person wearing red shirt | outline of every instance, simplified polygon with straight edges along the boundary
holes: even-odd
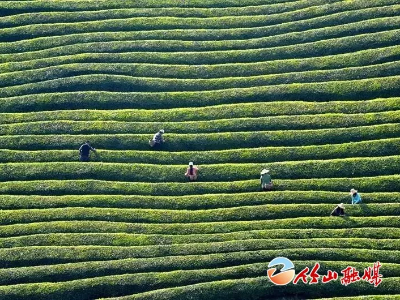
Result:
[[[194,166],[193,162],[189,162],[189,165],[185,174],[185,176],[189,178],[190,181],[194,181],[198,179],[197,178],[198,170],[199,170],[197,166]]]

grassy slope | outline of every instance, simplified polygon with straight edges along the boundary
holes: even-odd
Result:
[[[0,2],[0,212],[0,299],[224,299],[266,299],[280,295],[290,299],[334,297],[338,299],[397,299],[400,292],[399,240],[400,234],[400,156],[400,73],[399,60],[400,6],[397,0],[353,1],[292,0],[94,1],[4,1]],[[338,272],[351,264],[361,272],[379,259],[382,263],[383,283],[377,288],[363,281],[344,287],[337,281],[328,284],[273,286],[266,276],[269,261],[278,256],[286,256],[294,261],[297,272],[320,261],[320,275],[331,269]],[[85,139],[90,139],[98,151],[89,164],[77,163],[77,148]],[[271,169],[276,191],[266,193],[260,192],[258,174],[262,168]],[[148,140],[160,127],[167,131],[167,143],[162,152],[149,149]],[[200,165],[199,183],[187,183],[183,176],[188,160]],[[336,203],[346,203],[347,218],[328,218]],[[348,192],[353,187],[360,190],[364,204],[351,207]]]

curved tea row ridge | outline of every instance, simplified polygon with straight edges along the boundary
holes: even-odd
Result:
[[[314,0],[132,1],[22,1],[0,1],[0,299],[166,299],[227,299],[304,298],[336,297],[394,299],[400,294],[400,173],[400,69],[399,65],[400,5],[397,0],[364,1]],[[280,255],[294,261],[296,273],[319,262],[321,276],[333,269],[341,275],[347,266],[356,267],[360,272],[380,261],[383,280],[377,287],[364,279],[343,288],[339,279],[324,285],[289,284],[279,291],[266,276],[269,262]],[[78,147],[88,139],[96,149],[89,163],[78,162]],[[261,192],[259,174],[263,168],[269,169],[274,183],[274,191]],[[159,151],[149,148],[149,139],[161,128],[165,128],[166,142]],[[198,182],[188,182],[184,175],[189,160],[200,166]],[[346,205],[346,218],[336,218],[328,216],[338,202]],[[363,203],[352,206],[349,191],[352,187],[360,191]]]
[[[161,115],[157,109],[120,109],[90,110],[84,109],[68,110],[29,112],[18,113],[14,112],[9,113],[5,112],[0,113],[0,120],[1,124],[7,124],[59,120],[82,121],[109,121],[132,122],[153,122],[157,119],[160,122],[172,122],[199,121],[244,118],[250,118],[282,116],[282,117],[293,116],[316,115],[320,114],[328,117],[332,114],[358,114],[375,113],[400,110],[400,98],[396,97],[392,98],[384,98],[368,100],[346,101],[313,102],[301,101],[288,101],[258,102],[220,105],[201,107],[163,109]],[[20,102],[24,102],[26,97],[19,97]],[[7,100],[1,99],[4,103]]]
[[[395,175],[400,161],[400,155],[372,158],[352,158],[329,160],[295,161],[276,162],[265,165],[244,163],[228,164],[202,165],[202,177],[198,182],[209,181],[213,182],[249,180],[254,178],[254,169],[262,169],[266,167],[273,171],[277,179],[293,179],[351,177],[378,175]],[[77,162],[52,162],[50,163],[11,163],[0,166],[0,180],[5,181],[42,179],[49,180],[95,179],[100,180],[140,182],[182,182],[187,181],[180,175],[185,166],[163,166],[147,164],[139,164],[131,165],[124,163],[93,163],[88,166],[84,166]]]
[[[163,196],[199,194],[232,193],[255,192],[259,192],[259,180],[253,180],[222,182],[213,182],[212,185],[208,182],[200,182],[189,185],[181,182],[163,183],[108,181],[88,179],[86,180],[56,180],[18,181],[0,182],[0,194],[29,195],[75,195],[94,194],[125,195],[148,195]],[[291,190],[298,191],[339,191],[344,192],[356,186],[366,192],[398,192],[400,186],[399,179],[400,175],[385,175],[387,176],[364,177],[338,178],[296,179],[285,179],[275,180],[275,191],[282,191]]]
[[[260,276],[255,278],[249,278],[226,280],[195,284],[186,286],[160,289],[156,290],[123,297],[103,298],[109,300],[134,300],[154,299],[155,296],[158,299],[171,299],[178,298],[183,300],[190,299],[194,297],[200,297],[205,293],[212,297],[217,297],[222,294],[228,297],[237,297],[238,300],[247,297],[249,293],[256,299],[262,299],[268,296],[272,296],[276,295],[276,287],[272,285],[268,278]],[[341,286],[339,282],[331,283],[332,290],[325,290],[322,288],[315,288],[315,286],[304,285],[296,286],[298,285],[291,286],[286,291],[286,296],[296,296],[300,293],[309,295],[315,298],[320,297],[322,293],[328,293],[332,296],[342,296],[350,294],[360,294],[360,287],[362,287],[362,294],[367,295],[376,295],[377,292],[384,294],[390,293],[394,294],[398,294],[397,287],[400,280],[398,277],[388,278],[386,285],[381,286],[379,291],[372,285],[361,282],[354,284],[345,289]]]
[[[249,88],[237,88],[221,90],[190,92],[129,92],[113,92],[99,91],[73,92],[37,94],[16,97],[0,98],[4,111],[20,111],[24,109],[28,111],[37,110],[53,110],[66,108],[70,109],[79,108],[104,109],[112,105],[112,109],[131,108],[133,104],[135,108],[144,109],[204,106],[223,104],[252,102],[261,98],[268,102],[285,99],[285,101],[306,99],[309,101],[346,100],[350,98],[363,100],[367,97],[375,98],[379,96],[383,97],[398,96],[400,76],[391,76],[380,78],[312,83],[272,85]]]
[[[167,17],[135,18],[93,21],[74,23],[37,24],[21,26],[12,28],[0,29],[1,41],[12,41],[43,36],[56,35],[61,31],[67,34],[87,32],[114,31],[120,31],[125,28],[132,30],[162,30],[185,29],[218,29],[229,28],[254,27],[297,21],[297,20],[319,18],[319,23],[328,26],[333,23],[329,16],[337,22],[336,16],[341,10],[346,12],[347,18],[353,21],[363,19],[363,9],[370,12],[372,16],[377,16],[380,10],[388,12],[383,16],[392,15],[398,8],[395,4],[391,8],[390,4],[398,3],[394,0],[382,0],[379,2],[388,2],[389,6],[380,6],[381,3],[371,2],[355,1],[324,6],[318,6],[293,12],[266,16],[262,14],[257,16],[244,16],[205,18],[179,18]],[[346,18],[342,18],[340,22],[346,22]],[[296,30],[295,23],[292,30]],[[313,24],[314,29],[317,25]],[[367,8],[371,6],[374,8]]]
[[[201,49],[217,50],[222,47],[226,49],[240,49],[279,46],[308,42],[342,36],[345,34],[350,35],[351,32],[360,34],[368,30],[371,33],[385,28],[390,29],[396,28],[396,16],[381,17],[377,16],[377,18],[352,22],[346,24],[327,26],[319,29],[313,28],[304,31],[300,29],[296,32],[285,32],[286,24],[280,25],[256,27],[255,29],[249,28],[241,28],[236,30],[228,29],[198,30],[171,30],[160,33],[160,31],[129,31],[112,33],[108,32],[73,34],[61,36],[48,37],[44,37],[14,42],[0,43],[0,51],[5,54],[10,53],[14,53],[36,51],[35,53],[49,54],[56,51],[61,52],[60,46],[69,47],[69,51],[75,49],[73,45],[95,43],[104,47],[111,41],[123,45],[123,41],[127,42],[135,40],[146,40],[141,45],[142,49],[150,42],[155,48],[167,44],[171,46],[175,45],[179,43],[187,49],[198,51],[198,46]],[[269,33],[268,37],[264,34]],[[247,43],[244,43],[244,38]]]
[[[175,7],[202,7],[206,8],[219,7],[233,7],[254,6],[266,4],[285,3],[289,3],[296,2],[296,0],[248,0],[244,1],[232,0],[219,1],[218,4],[211,0],[202,1],[198,0],[192,1],[190,3],[184,2],[179,2],[168,0],[161,2],[153,0],[149,1],[145,0],[137,1],[128,0],[123,3],[110,3],[106,1],[88,1],[85,3],[78,1],[69,1],[65,3],[58,1],[48,1],[44,2],[40,1],[28,1],[24,3],[23,1],[8,1],[0,7],[10,12],[21,11],[53,11],[60,10],[64,11],[85,10],[111,9],[120,8],[152,8]]]
[[[161,128],[167,128],[168,132],[175,133],[202,133],[221,132],[254,131],[267,130],[271,131],[276,130],[295,129],[299,130],[306,129],[318,129],[352,127],[394,123],[400,122],[400,110],[396,111],[389,111],[378,113],[354,114],[332,114],[291,116],[224,119],[203,121],[169,122],[131,122],[109,121],[77,121],[57,120],[57,124],[53,121],[41,121],[0,125],[0,135],[19,135],[28,134],[32,135],[37,134],[41,135],[50,134],[99,134],[103,133],[108,134],[112,133],[121,134],[136,134],[157,132]]]
[[[110,150],[102,149],[101,153],[93,156],[91,161],[97,161],[115,163],[139,163],[162,164],[174,165],[179,164],[185,164],[189,161],[196,161],[203,164],[230,163],[238,162],[245,163],[265,163],[289,160],[294,161],[298,160],[348,158],[353,157],[374,157],[396,155],[399,153],[400,145],[400,139],[396,138],[388,139],[355,142],[350,142],[339,144],[332,144],[313,146],[269,147],[250,148],[226,150],[204,151],[157,152],[149,151],[125,150]],[[12,150],[0,150],[0,162],[74,162],[77,158],[77,150],[38,150],[34,151]]]
[[[238,7],[217,7],[211,8],[189,7],[173,7],[145,8],[141,7],[131,8],[116,8],[92,10],[84,10],[57,12],[56,10],[49,12],[45,10],[32,13],[28,11],[8,16],[0,17],[0,27],[7,28],[31,24],[60,23],[69,23],[87,21],[114,19],[119,19],[133,17],[218,17],[231,16],[254,15],[267,15],[294,11],[319,5],[332,4],[340,0],[331,0],[327,1],[319,0],[301,0],[299,1],[287,2],[271,4],[262,4]]]
[[[97,221],[60,221],[5,225],[1,226],[2,230],[0,233],[3,237],[7,237],[51,233],[122,233],[174,235],[211,234],[222,234],[255,230],[264,230],[267,228],[274,231],[278,229],[292,230],[295,229],[347,229],[350,221],[353,230],[354,228],[377,227],[398,228],[400,223],[400,218],[397,216],[384,216],[372,217],[364,216],[347,219],[333,219],[330,217],[307,217],[267,220],[237,221],[181,224],[177,223],[147,224],[123,222]]]
[[[210,194],[179,196],[150,196],[128,195],[82,195],[78,196],[70,195],[60,196],[4,195],[0,195],[0,203],[3,209],[12,209],[10,210],[73,207],[121,208],[165,209],[174,210],[193,210],[223,208],[258,205],[271,204],[321,204],[348,202],[348,196],[341,192],[311,191],[273,191],[267,194],[261,192],[243,193]],[[370,204],[387,203],[389,198],[391,203],[400,203],[400,193],[396,192],[388,193],[381,192],[377,193],[363,193],[363,199]]]
[[[161,288],[167,284],[173,286],[180,286],[178,282],[178,277],[182,283],[191,284],[211,280],[222,280],[232,278],[243,277],[247,271],[251,276],[259,276],[265,264],[251,266],[235,267],[212,270],[207,270],[191,271],[191,270],[160,273],[139,274],[136,276],[131,274],[101,278],[96,278],[84,280],[80,280],[78,285],[77,282],[53,283],[46,284],[48,288],[41,295],[43,299],[50,299],[54,297],[59,298],[64,293],[68,294],[68,292],[75,291],[82,295],[77,299],[87,299],[87,297],[95,297],[103,292],[112,295],[118,295],[125,294],[129,291],[146,291],[149,287],[157,289]],[[32,290],[39,288],[43,284],[25,284],[27,285],[13,286],[2,288],[6,291],[13,297],[10,299],[23,295],[27,296],[32,295]],[[399,281],[398,277],[390,278],[394,286]],[[159,279],[162,276],[165,280],[165,284],[161,283]],[[108,289],[103,290],[106,282]],[[397,291],[396,287],[391,290]],[[271,284],[267,286],[272,289]],[[143,282],[147,284],[142,285]]]
[[[213,268],[233,267],[247,265],[259,265],[265,263],[271,255],[265,251],[244,251],[231,253],[200,255],[168,256],[161,258],[144,258],[122,259],[107,261],[82,262],[54,265],[25,267],[19,268],[22,272],[14,272],[13,268],[0,270],[0,282],[4,284],[27,283],[40,282],[43,278],[48,282],[59,282],[87,278],[132,273],[137,272],[142,274],[152,272],[168,272],[176,270],[194,270],[200,268],[204,269]],[[321,267],[321,271],[325,273],[326,269],[346,268],[346,263],[350,263],[356,267],[363,269],[371,264],[364,262],[352,261],[345,262],[327,261],[323,260]],[[399,264],[384,263],[383,267],[383,271],[391,277],[398,276],[399,270]],[[294,260],[297,270],[314,263],[308,260]]]
[[[161,34],[159,30],[144,30],[134,31],[128,26],[111,37],[108,32],[101,28],[90,33],[76,33],[72,32],[62,36],[54,36],[50,41],[48,37],[39,37],[29,40],[1,43],[2,52],[10,53],[15,45],[14,52],[29,51],[44,49],[49,50],[35,51],[35,55],[49,55],[54,52],[59,53],[64,49],[56,46],[71,45],[63,50],[65,54],[72,50],[76,52],[78,48],[70,46],[79,46],[80,42],[85,44],[80,45],[81,49],[87,42],[102,42],[97,44],[104,49],[108,41],[131,41],[131,49],[136,51],[146,49],[156,50],[164,49],[169,52],[178,49],[176,44],[181,43],[183,49],[197,51],[201,50],[246,49],[296,44],[296,40],[300,42],[310,41],[363,33],[371,33],[376,31],[398,27],[397,16],[397,6],[333,14],[331,17],[320,17],[292,22],[273,25],[266,25],[260,24],[259,26],[246,28],[242,26],[238,30],[213,28],[208,30],[200,29],[171,29]],[[339,25],[335,22],[328,22],[332,19],[342,19],[347,17],[348,21]],[[135,40],[150,40],[143,43],[132,43]],[[351,18],[355,13],[359,18]],[[116,44],[114,52],[118,49]],[[4,29],[3,35],[7,33]],[[152,45],[157,48],[148,47]],[[248,44],[244,43],[248,39]],[[84,40],[78,39],[84,37]],[[18,55],[22,57],[27,55]]]
[[[298,59],[274,60],[269,62],[241,63],[230,63],[226,64],[193,66],[189,65],[168,65],[137,63],[130,63],[118,62],[117,65],[99,61],[94,63],[84,62],[77,64],[72,62],[74,56],[69,56],[67,63],[63,64],[61,59],[59,65],[53,67],[53,62],[57,63],[57,60],[44,61],[43,59],[25,62],[0,64],[1,76],[2,80],[8,79],[14,81],[32,79],[26,78],[18,78],[22,75],[35,76],[42,76],[41,79],[49,79],[70,74],[71,72],[84,74],[86,72],[101,73],[111,73],[121,75],[128,75],[140,77],[185,78],[210,78],[231,77],[252,76],[272,74],[278,74],[287,72],[320,70],[339,69],[345,67],[358,67],[371,65],[393,61],[399,56],[399,50],[397,46],[390,46],[381,48],[366,50],[344,54]],[[36,71],[32,71],[35,67]]]
[[[387,248],[391,244],[391,240],[396,240],[399,235],[398,229],[388,228],[366,228],[360,229],[356,228],[351,234],[342,229],[310,230],[299,230],[288,232],[288,230],[279,230],[255,231],[221,234],[212,234],[202,235],[200,234],[184,236],[178,235],[152,235],[117,233],[61,233],[39,234],[24,236],[19,236],[0,239],[0,248],[8,248],[34,246],[77,246],[81,245],[104,246],[110,245],[119,246],[144,246],[162,244],[180,244],[203,243],[219,242],[243,240],[264,240],[275,239],[276,242],[286,242],[292,239],[313,239],[313,241],[321,241],[325,238],[329,238],[334,235],[338,238],[346,238],[356,241],[364,242],[364,239],[376,239],[382,241],[382,243],[389,242],[383,247]]]
[[[378,32],[356,34],[356,35],[325,39],[297,44],[267,47],[255,49],[226,50],[204,51],[157,52],[135,51],[131,53],[133,43],[125,42],[121,42],[121,48],[114,49],[111,42],[101,44],[94,47],[89,44],[80,44],[46,50],[13,54],[5,54],[0,57],[0,62],[17,62],[33,60],[40,58],[55,59],[60,61],[60,57],[73,54],[72,58],[77,62],[77,54],[82,54],[78,57],[82,60],[86,57],[81,55],[84,54],[94,56],[90,62],[97,57],[107,57],[107,62],[120,62],[123,57],[123,62],[140,63],[165,64],[190,64],[194,65],[256,62],[260,62],[260,57],[263,57],[262,61],[302,58],[309,58],[315,56],[335,55],[364,50],[390,46],[395,42],[399,40],[398,35],[399,29],[390,29]]]
[[[218,150],[239,149],[243,148],[243,141],[246,141],[247,148],[256,148],[260,147],[321,145],[333,143],[337,144],[340,143],[374,140],[379,139],[384,133],[387,138],[396,138],[399,136],[400,126],[396,123],[391,124],[387,124],[342,128],[336,128],[333,134],[331,129],[265,131],[251,132],[236,132],[234,136],[228,132],[224,133],[170,134],[169,144],[164,146],[164,150],[170,151],[209,150]],[[77,140],[82,140],[90,138],[92,142],[97,144],[100,149],[129,150],[148,150],[149,134],[97,134],[95,135],[7,135],[0,136],[0,140],[4,148],[17,150],[73,149],[77,147]]]
[[[289,82],[294,83],[306,83],[351,80],[363,78],[373,78],[399,75],[400,71],[399,62],[394,61],[375,65],[337,69],[297,72],[291,72],[279,74],[239,77],[232,77],[212,79],[182,79],[143,77],[137,77],[114,74],[113,70],[109,74],[104,73],[100,70],[93,74],[89,74],[93,71],[75,71],[70,68],[64,72],[60,68],[55,76],[50,75],[49,71],[39,72],[29,71],[0,75],[1,83],[0,97],[19,96],[25,94],[32,94],[67,91],[74,90],[101,90],[143,92],[195,91],[219,90],[235,88],[246,88],[258,86],[264,86],[284,84]],[[30,77],[29,73],[34,73]],[[99,87],[95,88],[96,83]]]
[[[266,219],[270,220],[286,218],[311,217],[323,217],[329,212],[332,205],[316,204],[288,204],[284,205],[259,205],[248,207],[244,206],[237,208],[230,208],[190,211],[161,210],[153,209],[149,210],[143,209],[124,209],[102,208],[67,208],[16,210],[5,210],[0,213],[1,221],[0,225],[6,225],[24,223],[46,222],[57,221],[75,221],[84,220],[103,221],[124,222],[133,221],[139,223],[155,223],[159,224],[168,223],[189,223],[212,222],[241,221],[262,220]],[[370,216],[397,216],[400,211],[400,203],[391,203],[389,204],[370,204],[366,207],[349,209],[349,212],[355,217],[362,217],[367,211]],[[381,249],[391,244],[386,240],[385,246],[381,245]],[[261,245],[260,240],[257,240],[256,244]],[[396,244],[393,249],[400,246]],[[304,211],[307,206],[307,212]]]
[[[294,240],[290,240],[294,248],[286,248],[275,242],[272,250],[267,249],[272,241],[266,245],[262,243],[258,244],[256,240],[244,243],[235,242],[197,244],[177,245],[141,246],[133,247],[103,246],[72,246],[26,247],[8,248],[0,249],[0,254],[5,258],[0,261],[1,266],[6,268],[13,264],[20,267],[25,266],[32,266],[45,264],[54,264],[90,261],[113,260],[129,258],[144,258],[168,256],[223,253],[229,253],[241,251],[267,251],[276,255],[287,253],[291,253],[292,259],[319,259],[328,260],[332,259],[337,260],[373,261],[377,255],[382,255],[381,263],[393,262],[400,253],[398,250],[379,250],[373,248],[373,244],[369,244],[371,249],[361,249],[355,247],[357,243],[349,243],[348,247],[342,247],[333,239],[325,243],[318,244],[314,241],[313,247],[307,247],[299,248],[299,243]],[[332,253],[331,248],[340,249],[339,253]],[[364,245],[368,246],[368,240],[367,238]],[[310,255],[316,255],[314,258]],[[360,254],[364,254],[363,258]]]

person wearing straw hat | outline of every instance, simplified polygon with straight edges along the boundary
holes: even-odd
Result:
[[[189,165],[185,174],[185,175],[190,181],[194,181],[197,180],[197,176],[198,170],[199,170],[197,166],[194,166],[193,162],[189,162]]]
[[[352,203],[353,204],[361,204],[362,200],[360,195],[357,190],[353,189],[351,189],[350,192]]]
[[[164,136],[163,138],[164,130],[165,129],[161,129],[153,136],[152,140],[149,141],[149,145],[154,148],[159,148],[165,141]]]
[[[269,170],[265,169],[264,168],[261,172],[261,178],[260,176],[261,186],[263,191],[268,191],[272,190],[273,186],[272,180],[270,174],[269,175]]]
[[[345,216],[344,208],[345,210],[345,208],[343,203],[341,203],[331,212],[331,216]]]

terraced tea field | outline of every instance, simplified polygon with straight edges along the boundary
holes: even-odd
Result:
[[[167,300],[318,299],[400,299],[400,0],[153,0],[97,1],[60,0],[34,1],[0,1],[0,299],[104,299]],[[267,275],[269,261],[280,256],[292,259],[297,273],[320,262],[319,275],[326,275],[328,270],[337,271],[339,278],[328,283],[274,285]],[[377,261],[381,262],[382,281],[377,287],[363,280],[343,286],[341,271],[350,265],[362,273]],[[97,149],[89,163],[78,162],[78,148],[87,139]],[[259,174],[264,167],[270,170],[274,183],[274,191],[261,192]],[[167,141],[160,151],[149,148],[149,139],[162,127]],[[200,167],[198,182],[188,182],[184,175],[189,160]],[[352,187],[360,191],[364,204],[351,206],[349,192]],[[329,216],[333,208],[341,202],[345,203],[347,216],[343,218]]]

